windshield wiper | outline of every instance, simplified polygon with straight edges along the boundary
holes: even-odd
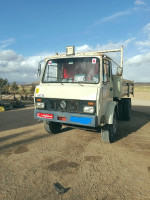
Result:
[[[48,76],[46,77],[49,78],[56,78],[58,77]]]
[[[82,82],[79,82],[75,80],[74,79],[75,82],[82,86],[84,86],[80,83]]]

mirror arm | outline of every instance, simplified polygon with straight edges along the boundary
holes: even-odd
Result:
[[[42,75],[41,74],[41,63],[39,63],[38,70],[38,76]]]
[[[119,68],[121,66],[112,59],[110,60],[115,63]]]
[[[41,64],[44,60],[45,62],[45,57],[44,59],[40,61],[38,67],[38,71],[37,76],[41,76]]]

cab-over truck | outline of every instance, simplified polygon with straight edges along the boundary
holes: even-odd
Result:
[[[134,83],[135,82],[123,79],[123,46],[119,49],[103,51],[79,53],[75,53],[75,49],[73,45],[66,47],[66,54],[58,55],[58,53],[54,56],[46,58],[44,69],[42,72],[40,84],[35,88],[35,103],[34,118],[43,121],[46,131],[51,134],[55,134],[60,132],[63,125],[71,126],[81,128],[101,130],[102,140],[109,143],[113,143],[117,128],[117,120],[130,120],[131,102],[130,95],[134,95]],[[106,54],[110,52],[121,52],[121,65],[118,64]],[[112,64],[116,64],[116,73],[112,74]],[[41,63],[39,63],[38,71],[41,75]]]

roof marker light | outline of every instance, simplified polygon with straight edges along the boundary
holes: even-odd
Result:
[[[73,46],[67,46],[66,49],[66,54],[67,56],[71,55],[75,55],[75,47]]]

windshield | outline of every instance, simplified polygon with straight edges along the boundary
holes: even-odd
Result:
[[[74,83],[79,82],[86,83],[99,83],[99,69],[100,63],[99,58],[87,57],[83,58],[70,58],[56,59],[48,60],[45,68],[42,80],[43,83],[52,83],[50,82],[67,83],[71,82]]]

